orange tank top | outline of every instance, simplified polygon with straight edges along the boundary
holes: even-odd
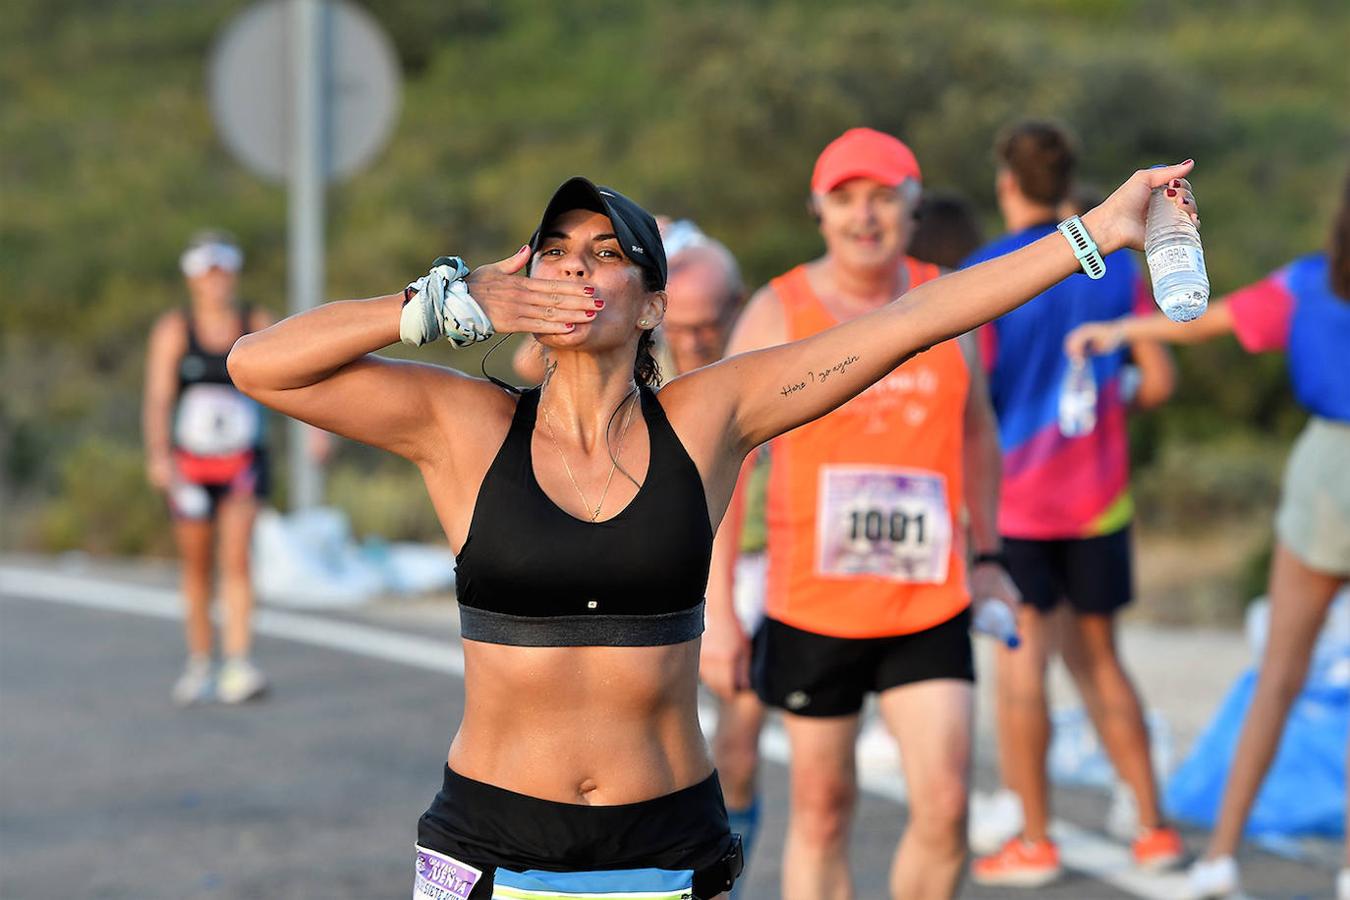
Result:
[[[970,376],[960,346],[952,339],[916,355],[839,409],[773,440],[766,514],[769,562],[767,616],[788,625],[821,634],[852,639],[915,633],[946,621],[968,606],[962,529],[964,412]],[[805,266],[799,266],[771,283],[785,311],[789,340],[798,340],[838,324],[811,287]],[[906,258],[911,287],[939,276],[938,267]]]

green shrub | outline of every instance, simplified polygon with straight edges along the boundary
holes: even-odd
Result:
[[[144,460],[140,448],[103,437],[91,437],[70,450],[62,460],[59,469],[59,492],[37,518],[37,543],[44,549],[52,552],[81,549],[96,553],[127,554],[169,554],[173,548],[169,516],[162,497],[150,488],[145,477]]]
[[[400,461],[391,461],[369,468],[349,463],[335,465],[329,473],[326,489],[327,503],[348,513],[355,537],[375,536],[383,539],[443,542],[445,538],[418,470],[410,464]]]

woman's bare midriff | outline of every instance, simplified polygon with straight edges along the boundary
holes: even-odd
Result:
[[[713,770],[697,717],[698,640],[658,647],[522,647],[497,645],[465,640],[465,716],[448,752],[449,767],[463,776],[530,796],[557,802],[597,805],[634,803],[659,797],[704,781]]]

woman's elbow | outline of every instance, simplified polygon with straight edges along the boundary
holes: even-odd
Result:
[[[226,361],[227,371],[235,388],[248,396],[254,396],[258,389],[257,378],[257,349],[252,340],[253,335],[247,333],[237,340],[229,352]]]

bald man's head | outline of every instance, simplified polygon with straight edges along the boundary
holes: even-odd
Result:
[[[725,246],[704,235],[701,240],[677,252],[670,259],[667,287],[668,307],[661,327],[679,375],[721,359],[744,296],[744,288],[737,263]]]

